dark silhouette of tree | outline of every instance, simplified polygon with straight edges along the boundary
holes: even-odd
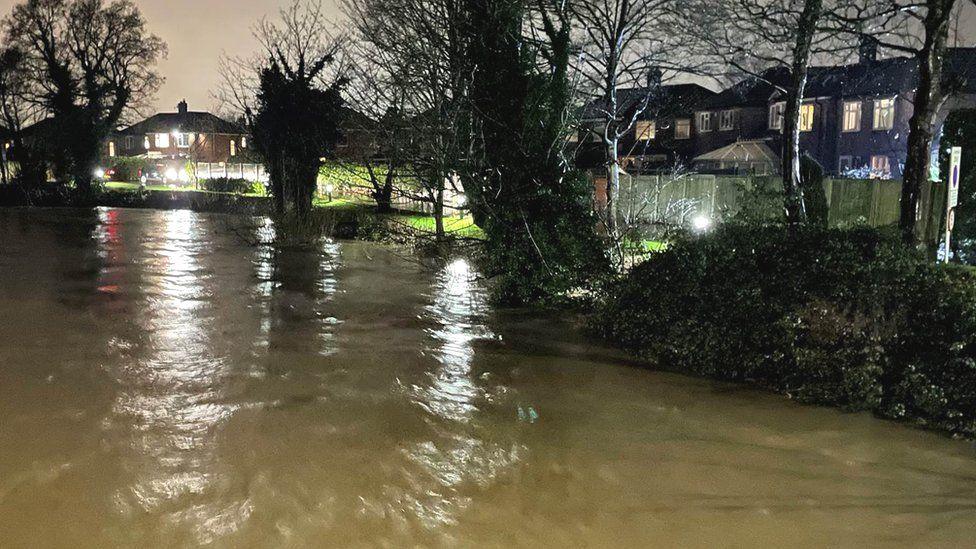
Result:
[[[347,82],[341,58],[341,40],[333,35],[320,1],[297,0],[280,10],[277,21],[261,20],[252,31],[263,52],[255,58],[223,58],[221,65],[222,86],[217,98],[243,114],[268,173],[276,213],[305,219],[310,212],[323,159],[334,155],[340,136],[343,102],[341,91]]]
[[[31,98],[52,118],[51,146],[58,156],[55,166],[60,177],[73,179],[77,189],[83,193],[91,191],[94,170],[107,138],[129,112],[137,108],[157,90],[162,80],[156,72],[156,64],[166,53],[164,41],[149,32],[141,12],[130,0],[115,0],[107,4],[100,0],[29,0],[16,6],[5,22],[7,39],[23,53],[28,72],[36,81],[33,88],[37,94]]]
[[[466,3],[469,42],[466,63],[473,75],[469,96],[473,139],[463,176],[465,190],[477,219],[486,232],[490,274],[499,275],[498,297],[509,303],[536,302],[586,284],[594,272],[607,268],[607,259],[595,230],[596,219],[590,207],[590,186],[582,175],[569,172],[561,153],[569,102],[568,73],[570,48],[570,16],[561,4],[542,6],[530,14],[519,0],[472,0]],[[537,31],[526,37],[525,28],[534,27]]]

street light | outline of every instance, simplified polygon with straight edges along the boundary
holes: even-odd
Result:
[[[707,231],[711,228],[712,224],[712,220],[705,215],[701,214],[692,219],[692,225],[695,232],[699,233],[703,233]]]

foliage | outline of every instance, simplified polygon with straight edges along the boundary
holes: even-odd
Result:
[[[467,3],[468,32],[474,37],[466,54],[466,65],[475,67],[471,88],[472,124],[478,137],[462,180],[476,220],[486,233],[487,272],[497,277],[497,297],[505,303],[518,304],[545,301],[591,283],[594,273],[607,269],[607,259],[595,229],[597,222],[590,204],[590,185],[583,174],[568,172],[559,154],[568,102],[567,72],[570,41],[566,13],[542,13],[545,40],[527,41],[522,34],[526,15],[522,4],[514,0],[478,0]],[[546,70],[538,70],[538,63],[544,59]]]
[[[263,195],[265,191],[263,183],[250,181],[242,178],[211,178],[209,179],[201,179],[199,183],[200,188],[205,191],[242,194],[254,194]]]
[[[952,246],[957,258],[968,264],[976,264],[976,109],[953,111],[946,120],[941,141],[940,161],[943,180],[948,179],[950,148],[958,146],[964,149],[962,157],[959,202],[956,211],[956,222],[953,232]]]
[[[123,182],[136,182],[140,180],[141,174],[146,172],[154,167],[154,163],[151,159],[136,157],[116,157],[109,160],[108,168],[115,170],[111,180]]]
[[[874,412],[885,417],[911,420],[922,424],[972,436],[976,434],[976,277],[970,270],[929,265],[902,245],[896,232],[871,229],[832,230],[811,226],[802,227],[727,225],[708,236],[682,238],[635,269],[612,289],[611,297],[596,317],[596,327],[605,337],[668,368],[724,380],[749,381],[806,401]]]
[[[22,50],[29,74],[34,78],[32,101],[50,115],[50,122],[43,138],[55,153],[53,157],[56,175],[63,181],[73,179],[77,189],[85,193],[92,191],[93,174],[105,140],[132,108],[152,96],[161,82],[155,67],[167,50],[163,41],[148,31],[145,20],[137,6],[130,0],[116,0],[106,3],[101,0],[27,0],[15,7],[6,22],[7,39]]]

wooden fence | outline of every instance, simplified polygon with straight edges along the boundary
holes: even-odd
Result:
[[[677,177],[665,176],[622,176],[618,212],[622,222],[632,225],[670,225],[687,226],[696,216],[705,216],[716,223],[734,217],[772,220],[783,215],[781,179],[774,177],[748,177],[694,174]],[[862,224],[882,226],[898,223],[901,182],[896,180],[825,179],[824,190],[829,208],[828,223],[832,228]],[[933,183],[923,187],[920,208],[928,214],[921,217],[919,229],[926,241],[935,242],[939,237],[944,217],[945,184]],[[605,179],[596,179],[597,208],[604,199]]]

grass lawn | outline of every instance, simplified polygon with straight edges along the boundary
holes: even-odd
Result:
[[[313,207],[323,209],[346,210],[355,210],[360,209],[366,212],[372,211],[373,203],[360,197],[334,197],[332,201],[325,197],[318,196],[313,199]],[[484,238],[484,232],[475,225],[471,217],[451,217],[444,218],[445,230],[448,234],[464,238]],[[432,216],[424,214],[396,213],[389,216],[392,221],[408,227],[414,230],[431,233],[435,233],[435,220]],[[140,184],[136,182],[105,182],[104,187],[109,190],[125,192],[134,192],[140,190]],[[144,189],[150,191],[177,192],[211,192],[198,190],[191,186],[171,188],[167,185],[144,185]],[[241,196],[264,196],[255,194],[245,194]],[[217,194],[234,194],[232,193],[213,193]]]

